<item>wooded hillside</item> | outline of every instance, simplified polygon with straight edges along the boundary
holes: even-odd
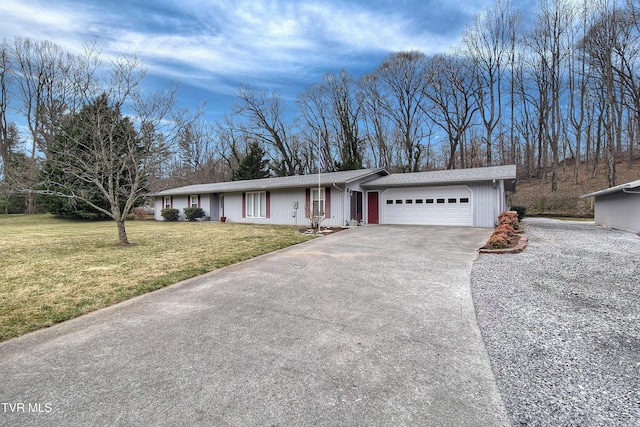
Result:
[[[606,165],[599,164],[597,176],[593,177],[593,166],[583,162],[579,165],[578,180],[574,183],[574,161],[561,162],[558,172],[558,190],[554,195],[549,177],[531,178],[520,170],[516,193],[508,196],[510,206],[526,206],[528,215],[545,215],[579,217],[593,217],[593,198],[579,199],[581,195],[604,189],[609,187],[607,178]],[[636,156],[633,160],[619,161],[616,165],[618,183],[622,184],[640,179],[640,156]]]

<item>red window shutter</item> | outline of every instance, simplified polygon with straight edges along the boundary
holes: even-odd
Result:
[[[266,218],[270,218],[270,191],[266,191]]]
[[[325,190],[325,218],[330,218],[331,214],[331,189],[332,188],[328,187]]]
[[[246,193],[242,193],[242,218],[245,218],[246,216]]]
[[[173,196],[170,196],[170,205],[172,209],[173,207]]]
[[[201,196],[202,195],[198,194],[198,208],[202,207],[201,206]]]
[[[305,218],[310,218],[311,206],[311,195],[310,197],[311,190],[307,188],[305,191]]]

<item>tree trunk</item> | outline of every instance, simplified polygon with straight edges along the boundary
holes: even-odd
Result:
[[[119,245],[130,245],[130,243],[128,239],[125,227],[125,220],[123,219],[119,219],[121,220],[116,220],[117,227],[118,229]]]

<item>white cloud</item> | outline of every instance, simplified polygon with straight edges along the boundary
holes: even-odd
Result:
[[[85,42],[96,38],[105,55],[136,53],[152,74],[186,82],[192,85],[229,92],[234,82],[281,85],[288,81],[316,79],[326,71],[355,66],[373,56],[380,58],[390,52],[404,50],[421,50],[427,54],[446,51],[456,40],[432,30],[428,0],[413,0],[402,2],[402,7],[391,1],[386,9],[374,9],[370,2],[256,0],[150,0],[147,6],[140,2],[114,7],[105,0],[86,0],[82,2],[67,0],[1,0],[0,13],[4,20],[0,35],[10,37],[17,35],[38,39],[48,39],[70,51],[79,51]],[[459,0],[453,7],[466,7],[477,10],[490,0]]]

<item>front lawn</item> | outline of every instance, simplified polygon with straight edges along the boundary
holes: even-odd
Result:
[[[127,247],[117,246],[117,230],[114,222],[72,222],[57,219],[49,215],[0,215],[0,341],[42,328],[212,270],[308,240],[313,237],[301,235],[294,226],[249,225],[233,223],[130,221],[126,225],[129,238],[135,245]]]

